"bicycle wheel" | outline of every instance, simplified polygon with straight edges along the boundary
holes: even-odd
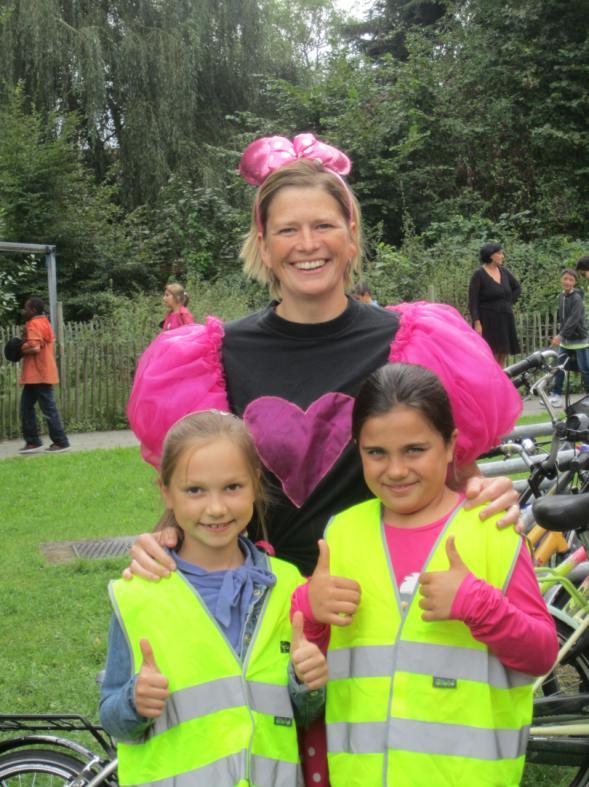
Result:
[[[589,693],[589,652],[586,646],[588,641],[587,633],[585,633],[580,641],[558,666],[549,674],[541,687],[541,694],[548,697],[555,694],[568,695],[582,693]],[[559,644],[559,649],[573,633],[572,629],[560,620],[556,619],[556,625]]]
[[[540,733],[529,738],[527,751],[526,766],[521,787],[584,787],[589,784],[589,740],[579,737],[542,736],[541,731],[541,724],[557,724],[566,718],[559,718],[559,714],[569,712],[564,707],[567,698],[573,698],[577,695],[583,695],[589,692],[589,655],[586,648],[579,645],[579,649],[575,649],[550,674],[539,689],[535,705],[533,727],[539,728]],[[573,630],[561,621],[556,620],[557,630],[560,647],[572,635]],[[563,697],[563,708],[551,704],[545,705],[551,697],[556,698]],[[577,709],[583,721],[587,721],[587,715],[581,709]],[[553,710],[549,718],[545,714],[551,706]]]
[[[57,787],[68,784],[84,767],[84,763],[70,756],[54,750],[30,749],[26,750],[17,750],[0,757],[0,787]]]

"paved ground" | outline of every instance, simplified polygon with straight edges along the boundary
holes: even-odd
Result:
[[[119,447],[138,446],[138,442],[131,430],[116,430],[91,433],[74,433],[69,435],[72,451],[82,451],[100,449],[107,449]],[[23,444],[23,439],[0,441],[0,459],[4,459],[19,456],[18,451]],[[32,459],[36,456],[45,454],[43,450],[37,453],[24,455],[20,458],[24,460]],[[50,440],[44,436],[44,446],[49,445]],[[59,460],[59,455],[55,455],[55,459]]]
[[[138,446],[138,442],[131,430],[118,430],[90,433],[74,433],[69,435],[72,451],[81,451],[119,447]],[[23,444],[23,439],[0,441],[0,460],[18,456],[18,450]],[[524,414],[533,415],[546,412],[539,399],[533,398],[524,400]],[[20,458],[28,460],[45,453],[42,449],[39,453],[25,455]],[[45,445],[49,445],[49,440],[45,438]]]

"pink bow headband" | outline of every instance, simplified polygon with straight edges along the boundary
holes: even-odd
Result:
[[[294,162],[301,158],[318,161],[327,169],[340,176],[349,174],[351,167],[351,161],[344,153],[334,147],[319,141],[310,133],[296,135],[292,142],[286,138],[279,136],[265,137],[254,141],[245,149],[240,161],[239,172],[249,184],[260,186],[270,174],[286,165]]]
[[[271,173],[300,159],[305,159],[319,162],[342,182],[349,196],[349,207],[350,217],[353,217],[351,192],[342,177],[351,171],[351,160],[340,150],[318,140],[310,133],[296,135],[292,142],[285,137],[277,136],[260,138],[249,144],[241,157],[239,168],[240,175],[250,184],[260,186]],[[256,221],[258,228],[262,231],[258,204],[256,200]]]

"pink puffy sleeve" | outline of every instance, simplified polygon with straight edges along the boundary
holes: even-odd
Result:
[[[487,343],[473,330],[454,307],[439,303],[415,302],[385,307],[401,315],[400,327],[391,345],[389,361],[419,364],[432,370],[439,376],[450,397],[455,422],[459,432],[456,450],[456,461],[459,466],[473,462],[478,456],[498,444],[503,436],[510,432],[522,410],[522,400],[516,389],[495,360]]]
[[[157,468],[159,465],[163,441],[168,430],[179,419],[189,413],[205,409],[229,410],[227,395],[221,359],[221,346],[224,333],[221,320],[209,316],[204,324],[187,325],[158,335],[140,357],[127,409],[130,425],[140,441],[143,458]]]

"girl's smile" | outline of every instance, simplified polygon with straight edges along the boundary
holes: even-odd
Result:
[[[167,507],[173,510],[176,521],[184,533],[184,541],[179,551],[181,557],[208,570],[217,570],[236,567],[243,562],[243,556],[237,542],[238,536],[245,530],[253,515],[254,501],[253,481],[241,449],[225,436],[190,445],[181,453],[167,487],[161,487]]]
[[[446,487],[447,466],[452,460],[456,435],[447,444],[442,436],[418,410],[404,405],[398,405],[386,414],[369,418],[365,421],[359,436],[359,446],[365,480],[372,493],[383,502],[385,522],[396,526],[415,527],[435,521],[449,511],[456,501],[456,494]]]

